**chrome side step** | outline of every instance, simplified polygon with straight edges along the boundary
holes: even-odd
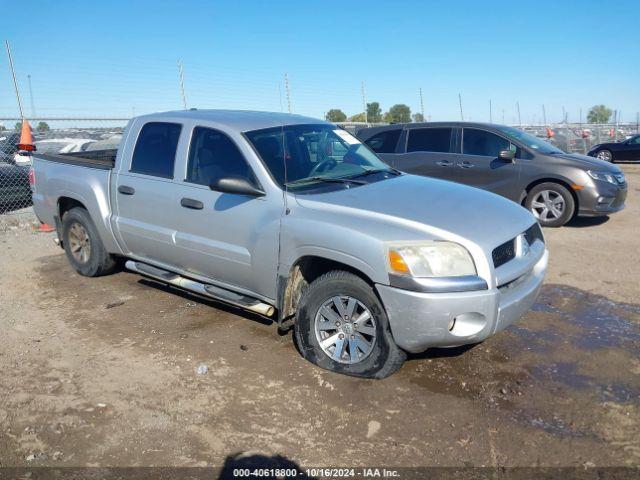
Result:
[[[126,268],[145,276],[153,278],[162,282],[170,284],[201,295],[221,301],[268,317],[272,316],[275,310],[273,306],[251,297],[236,293],[226,289],[212,285],[198,282],[179,275],[144,263],[128,260],[125,264]]]

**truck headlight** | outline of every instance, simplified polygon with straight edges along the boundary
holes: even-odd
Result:
[[[421,242],[394,243],[387,245],[388,266],[390,273],[401,275],[410,275],[414,277],[448,277],[455,276],[476,275],[476,267],[468,250],[459,244],[445,241],[425,241]]]
[[[606,172],[601,172],[589,170],[587,172],[589,176],[596,180],[599,180],[607,182],[616,185],[617,183],[615,176],[615,174]]]

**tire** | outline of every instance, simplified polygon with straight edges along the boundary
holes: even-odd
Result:
[[[65,252],[68,260],[72,267],[81,275],[89,277],[95,277],[109,274],[115,270],[117,263],[114,257],[107,252],[103,245],[93,222],[87,210],[79,207],[75,207],[66,212],[62,219],[62,238]]]
[[[596,152],[596,158],[612,163],[614,163],[611,151],[604,149]]]
[[[382,379],[390,375],[401,367],[406,357],[405,353],[396,345],[389,330],[388,319],[384,308],[372,287],[359,277],[346,271],[334,270],[321,276],[311,283],[299,302],[295,327],[295,337],[303,357],[318,366],[334,372],[357,377]],[[342,335],[344,339],[341,361],[336,359],[338,344],[333,345],[334,358],[330,358],[331,340]],[[334,316],[339,310],[333,301],[337,298],[346,313],[353,305],[351,320],[345,321],[341,316]],[[325,336],[329,346],[322,348],[319,337]],[[330,313],[323,309],[329,302]],[[340,329],[335,326],[338,321],[342,322]],[[372,320],[362,320],[368,318],[366,312]],[[324,315],[319,314],[322,308]]]
[[[575,201],[573,196],[567,188],[560,184],[553,182],[546,182],[535,186],[530,191],[527,196],[525,204],[526,208],[531,211],[538,220],[541,226],[546,227],[559,227],[567,223],[573,216],[575,212]],[[548,208],[551,206],[555,208]]]

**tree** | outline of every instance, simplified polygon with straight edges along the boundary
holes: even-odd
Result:
[[[49,125],[45,122],[39,122],[36,128],[37,131],[40,132],[45,132],[50,130],[50,129]]]
[[[378,102],[367,103],[367,118],[368,122],[373,123],[378,123],[382,121],[382,111]]]
[[[589,111],[587,117],[588,123],[607,123],[614,112],[609,108],[602,104],[591,107]]]
[[[2,131],[6,130],[4,126],[5,125],[0,124],[0,131]]]
[[[22,127],[22,122],[17,122],[15,125],[15,130],[20,131],[21,131]]]
[[[326,120],[332,122],[342,122],[346,121],[347,117],[346,115],[342,110],[338,109],[331,109],[326,113],[325,118]]]
[[[350,117],[349,120],[349,121],[354,122],[364,122],[366,121],[364,112],[361,112]]]
[[[412,115],[414,123],[415,122],[424,122],[424,118],[422,114],[420,113],[416,113]]]
[[[385,115],[385,120],[389,123],[407,123],[411,122],[411,112],[410,107],[404,104],[397,104],[393,105]]]

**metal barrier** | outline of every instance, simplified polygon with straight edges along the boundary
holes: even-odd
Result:
[[[68,153],[110,149],[118,147],[123,129],[129,119],[123,118],[35,118],[30,120],[38,153]],[[19,141],[19,119],[11,118],[0,118],[4,127],[0,128],[0,214],[9,214],[22,211],[32,205],[29,177],[30,158],[19,153],[16,146]],[[546,125],[516,125],[515,127],[544,139],[566,152],[585,154],[595,145],[600,143],[620,141],[638,132],[638,124],[582,124],[562,123]],[[374,125],[355,122],[343,122],[342,127],[353,132],[359,128]]]
[[[80,119],[36,118],[29,121],[33,129],[34,142],[38,153],[78,153],[117,148],[120,142],[122,131],[128,119],[111,118],[107,119],[84,118]],[[32,205],[32,201],[29,174],[31,157],[18,151],[17,146],[20,136],[19,119],[1,119],[3,126],[0,130],[0,214],[20,213]]]

